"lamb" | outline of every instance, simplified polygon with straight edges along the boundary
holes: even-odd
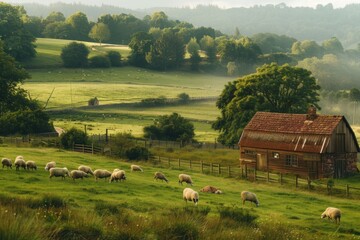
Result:
[[[257,207],[259,206],[259,202],[257,198],[256,194],[255,194],[251,192],[246,191],[242,191],[241,194],[242,202],[244,206],[245,202],[245,201],[249,201],[255,203]]]
[[[207,185],[209,186],[206,186],[199,191],[202,192],[206,192],[210,193],[221,194],[222,192],[222,191],[215,187],[211,186]]]
[[[329,207],[321,214],[321,218],[325,218],[327,217],[328,219],[335,220],[335,224],[336,223],[340,224],[341,212],[338,208],[330,207]]]
[[[158,180],[159,179],[163,181],[167,181],[165,182],[168,183],[168,180],[163,173],[159,172],[156,172],[154,176],[154,179]]]
[[[19,170],[21,166],[25,171],[26,167],[26,163],[22,156],[17,156],[15,160],[14,164],[16,168],[16,170]]]
[[[186,202],[187,204],[187,201],[193,201],[195,205],[197,205],[199,200],[199,196],[198,192],[197,192],[190,188],[185,188],[183,191],[183,198]]]
[[[186,174],[179,174],[179,181],[178,181],[182,186],[182,182],[186,182],[186,183],[191,185],[192,187],[193,182],[190,176]]]
[[[2,158],[2,162],[1,160],[2,164],[2,167],[3,169],[5,165],[7,168],[11,167],[9,168],[12,169],[12,163],[10,159],[6,158]]]
[[[68,170],[65,166],[64,168],[52,168],[48,171],[50,171],[50,174],[49,178],[51,179],[53,176],[58,177],[62,177],[64,180],[66,176],[70,177],[70,175]]]
[[[27,160],[26,165],[27,170],[28,170],[32,169],[37,170],[37,166],[35,162],[33,161],[28,161]]]
[[[143,170],[140,166],[136,165],[131,165],[131,171],[139,171],[143,172]]]
[[[83,180],[84,177],[88,177],[88,174],[85,172],[81,170],[72,170],[70,173],[70,175],[75,182],[75,179],[79,179],[80,178]]]
[[[117,170],[119,171],[115,171],[111,174],[109,182],[111,183],[112,182],[115,180],[116,182],[120,180],[120,181],[125,180],[126,180],[125,171],[123,170]]]
[[[100,178],[105,178],[105,179],[111,176],[111,172],[110,172],[107,170],[102,169],[98,169],[94,171],[95,180],[97,181],[99,177]]]
[[[82,171],[88,174],[94,175],[93,171],[92,170],[89,166],[84,165],[80,165],[78,168],[78,170]]]
[[[52,161],[50,162],[48,162],[45,167],[45,170],[48,171],[52,168],[56,167],[56,162]]]

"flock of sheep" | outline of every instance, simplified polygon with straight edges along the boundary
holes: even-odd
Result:
[[[109,182],[126,180],[126,174],[124,170],[114,169],[113,172],[103,169],[98,169],[94,171],[88,166],[80,165],[77,170],[69,171],[66,167],[62,168],[56,167],[56,163],[54,161],[46,163],[45,170],[50,172],[49,178],[56,177],[71,177],[75,182],[75,179],[82,179],[90,175],[94,176],[96,181],[103,178],[105,179],[109,178]],[[25,161],[23,156],[17,156],[14,163],[17,171],[21,168],[29,170],[37,170],[37,164],[33,161]],[[329,207],[321,214],[321,218],[327,218],[340,224],[341,212],[338,208]],[[185,188],[183,191],[183,198],[186,202],[191,200],[197,206],[199,199],[199,193],[191,188]],[[258,208],[259,202],[255,193],[243,191],[241,193],[242,204],[244,205],[246,201],[253,202]],[[187,174],[179,174],[178,179],[178,183],[181,184],[184,182],[192,186],[193,182],[191,176]],[[206,186],[199,191],[217,194],[222,194],[221,190],[213,186]],[[160,172],[156,172],[154,176],[154,180],[161,180],[168,183],[168,180],[164,174]],[[2,158],[2,167],[12,168],[12,161],[7,158]],[[143,169],[137,165],[131,165],[131,171],[139,171],[143,172]]]

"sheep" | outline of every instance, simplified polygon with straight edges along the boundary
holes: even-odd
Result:
[[[52,161],[50,162],[48,162],[45,167],[45,170],[48,171],[52,168],[56,167],[56,162]]]
[[[341,212],[338,208],[330,207],[329,207],[321,214],[321,218],[325,218],[327,217],[328,219],[335,220],[335,224],[336,223],[340,224]]]
[[[131,171],[139,171],[143,172],[143,170],[140,166],[136,165],[131,165]]]
[[[168,180],[163,173],[159,172],[156,172],[154,176],[154,179],[158,180],[159,179],[163,181],[167,181],[165,182],[168,183]]]
[[[2,162],[1,160],[2,164],[2,167],[3,169],[5,165],[7,168],[11,167],[9,168],[12,169],[12,163],[10,159],[6,158],[2,158]]]
[[[49,178],[51,179],[53,176],[58,177],[62,177],[64,180],[66,176],[70,177],[70,175],[68,170],[65,166],[64,168],[52,168],[49,170],[50,174]]]
[[[244,206],[245,202],[245,201],[249,201],[255,203],[257,207],[259,206],[259,202],[257,198],[256,194],[255,194],[251,192],[246,191],[242,191],[241,194],[242,202]]]
[[[100,178],[105,178],[105,179],[111,176],[111,172],[110,172],[107,170],[102,169],[98,169],[94,171],[95,180],[97,181],[99,177]]]
[[[72,170],[70,173],[70,175],[75,182],[75,179],[81,178],[83,180],[84,177],[88,177],[88,173],[85,172],[81,170]]]
[[[113,173],[121,170],[117,168],[113,170]]]
[[[82,171],[88,174],[94,175],[93,171],[92,170],[89,166],[84,165],[80,165],[78,168],[78,170]]]
[[[182,184],[182,182],[186,182],[186,183],[191,185],[192,187],[193,183],[193,182],[190,176],[186,174],[179,174],[178,179],[179,177],[179,182],[178,180],[179,184],[183,185]]]
[[[120,181],[125,180],[126,180],[125,171],[123,170],[117,170],[119,171],[115,171],[111,174],[109,182],[111,183],[112,182],[115,180],[116,182],[120,180]]]
[[[206,192],[210,193],[221,194],[222,192],[221,190],[215,187],[211,186],[207,185],[209,186],[206,186],[199,191],[202,192]]]
[[[28,161],[27,160],[26,165],[27,170],[28,170],[32,169],[37,170],[37,166],[35,162],[33,161]]]
[[[187,201],[193,201],[195,205],[197,205],[199,200],[199,196],[198,192],[197,192],[190,188],[185,188],[183,191],[183,198],[186,202],[187,204]]]
[[[19,170],[21,166],[25,171],[26,167],[26,163],[22,156],[17,156],[15,160],[14,164],[16,168],[16,170]]]

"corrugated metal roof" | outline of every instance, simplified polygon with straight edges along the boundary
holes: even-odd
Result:
[[[311,120],[307,120],[307,114],[289,114],[281,113],[257,112],[245,128],[239,142],[241,147],[247,147],[269,149],[299,152],[307,152],[320,153],[324,152],[330,140],[331,135],[337,126],[343,118],[343,116],[339,116],[317,115],[315,119]]]

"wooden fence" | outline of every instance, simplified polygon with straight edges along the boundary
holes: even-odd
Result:
[[[95,144],[90,145],[78,144],[74,144],[73,149],[73,151],[85,153],[98,154],[103,154],[104,152],[103,148],[95,146],[93,145]]]

